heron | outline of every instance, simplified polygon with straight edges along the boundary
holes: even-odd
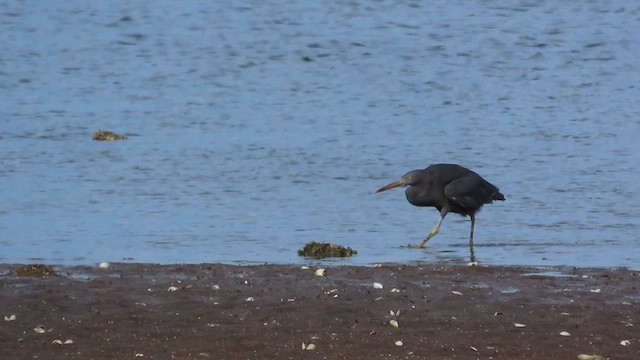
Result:
[[[491,203],[495,200],[505,201],[505,197],[498,188],[473,171],[457,164],[435,164],[423,169],[409,171],[398,180],[379,188],[375,193],[380,193],[401,186],[407,186],[405,193],[408,202],[415,206],[424,207],[434,207],[440,212],[440,217],[437,223],[426,237],[419,244],[410,247],[424,248],[426,243],[438,233],[445,217],[450,212],[470,217],[471,223],[469,242],[471,250],[472,261],[474,261],[473,244],[475,221],[475,215],[483,205]]]

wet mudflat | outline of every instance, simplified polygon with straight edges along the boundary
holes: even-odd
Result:
[[[316,276],[318,268],[289,265],[242,266],[213,264],[187,265],[113,264],[106,270],[95,267],[53,267],[56,275],[36,277],[17,273],[19,265],[0,265],[0,317],[0,359],[135,359],[299,359],[303,358],[352,359],[523,359],[576,359],[581,353],[614,359],[636,359],[640,351],[638,272],[622,269],[549,268],[416,265],[412,266],[388,265],[376,267],[326,267],[325,276]]]

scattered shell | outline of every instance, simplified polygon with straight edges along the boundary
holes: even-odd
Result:
[[[622,305],[632,305],[631,302],[625,301],[624,302],[623,300]]]
[[[326,274],[326,269],[322,268],[315,270],[315,276],[325,276]]]
[[[624,346],[628,346],[632,343],[628,340],[622,340],[620,343],[620,345]]]
[[[470,349],[476,352],[478,352],[478,349],[476,347],[470,346]]]
[[[571,314],[567,312],[562,312],[561,315],[569,316]]]
[[[44,326],[40,325],[33,329],[34,332],[41,334],[45,333],[47,331],[44,328]]]
[[[99,263],[98,267],[101,269],[108,269],[110,267],[110,263],[106,262],[103,262]]]
[[[374,281],[373,286],[376,289],[382,289],[383,287],[383,285],[381,283],[375,282]]]
[[[524,324],[518,323],[514,323],[514,326],[518,328],[523,328],[527,326]]]
[[[494,315],[495,316],[503,315],[503,312],[495,312]]]
[[[585,354],[581,354],[577,356],[577,359],[580,360],[605,360],[605,358],[601,356],[593,354],[594,355]]]
[[[172,291],[171,292],[179,290],[179,288],[174,286],[172,286],[168,288],[168,291]]]
[[[477,266],[478,264],[478,262],[477,261],[474,261],[470,262],[466,265],[469,266]]]
[[[389,323],[392,327],[397,328],[399,327],[399,325],[397,321],[395,320],[391,320]]]
[[[377,263],[372,266],[375,268],[379,268],[383,266],[382,264],[378,263]]]
[[[395,288],[391,289],[392,294],[393,293],[397,293],[401,291],[400,290],[396,288]]]
[[[245,300],[245,301],[250,302],[251,302],[255,301],[254,297],[247,297]]]
[[[219,290],[220,288],[220,286],[216,284],[214,285],[212,285],[212,289],[215,290]]]
[[[136,357],[144,357],[144,354],[140,353],[136,353],[135,356]]]
[[[312,343],[306,344],[303,341],[302,345],[302,349],[305,350],[315,350],[316,346],[316,345]]]
[[[397,341],[395,341],[395,345],[398,346],[403,346],[403,342],[399,340]]]
[[[461,292],[457,291],[451,291],[452,294],[457,295],[463,295]]]
[[[17,315],[13,314],[9,316],[4,316],[4,320],[7,321],[12,321],[16,320],[16,316]]]
[[[566,331],[564,331],[560,332],[560,335],[563,336],[568,336],[572,335],[570,333]]]
[[[590,292],[595,293],[600,293],[601,291],[602,290],[598,288],[596,289],[591,289]]]
[[[309,268],[309,266],[302,266],[301,269],[304,270],[308,270]]]
[[[400,310],[395,311],[395,312],[392,310],[390,310],[390,315],[393,316],[399,316],[400,314]]]
[[[65,340],[64,342],[58,339],[56,339],[52,341],[52,344],[59,345],[66,345],[73,344],[73,341],[70,339]]]

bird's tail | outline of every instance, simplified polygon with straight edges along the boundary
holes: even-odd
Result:
[[[503,201],[505,200],[505,196],[502,193],[498,192],[493,196],[492,200],[498,200]]]

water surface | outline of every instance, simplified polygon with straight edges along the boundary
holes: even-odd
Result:
[[[3,105],[0,109],[0,261],[78,264],[112,261],[160,262],[291,263],[309,261],[297,257],[296,251],[309,241],[335,242],[358,249],[358,256],[336,263],[423,262],[467,263],[469,220],[449,214],[439,235],[423,251],[401,247],[419,241],[439,219],[436,210],[410,207],[400,190],[374,195],[372,191],[411,170],[439,162],[454,162],[472,168],[501,189],[508,201],[486,206],[478,216],[475,253],[480,263],[521,265],[640,266],[639,177],[640,99],[640,6],[632,2],[593,1],[573,3],[501,1],[437,1],[428,3],[387,0],[372,2],[186,2],[159,1],[117,2],[6,2],[0,5],[0,88]],[[127,141],[106,143],[91,141],[91,134],[100,128],[129,134]]]

